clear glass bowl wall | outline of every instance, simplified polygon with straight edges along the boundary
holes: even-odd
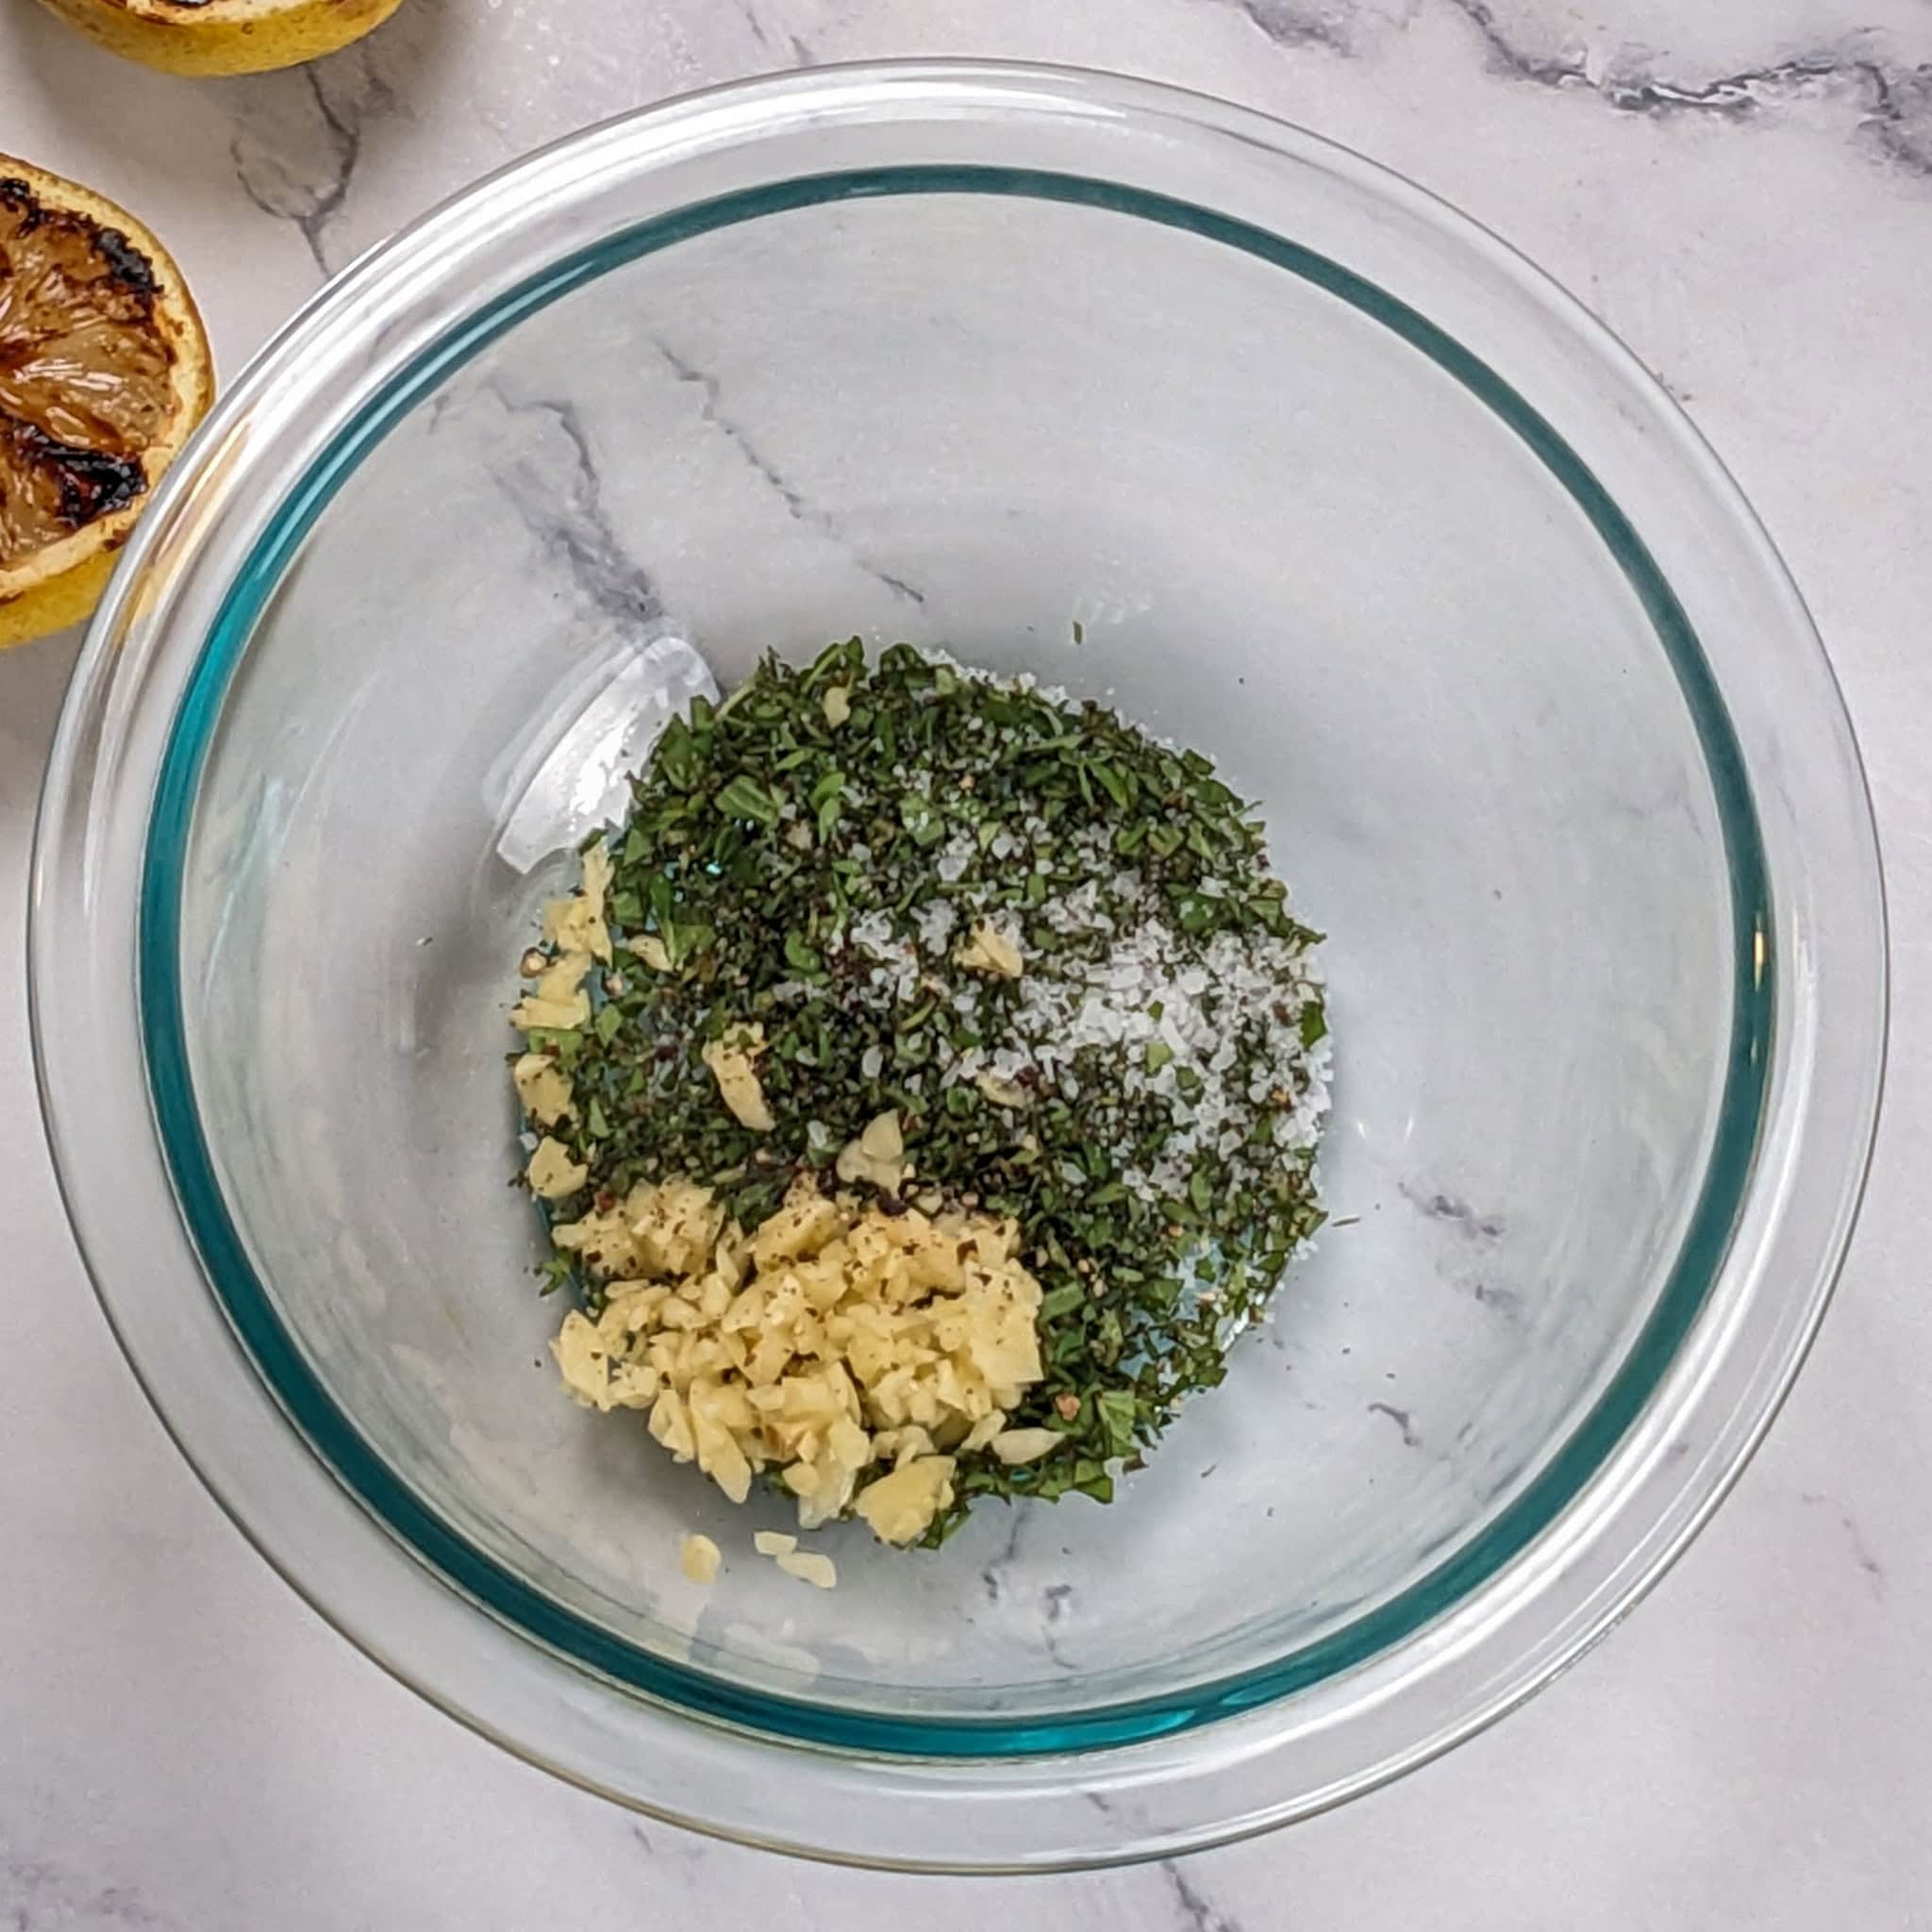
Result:
[[[1234,110],[1100,77],[930,67],[758,85],[589,135],[461,202],[325,296],[234,397],[153,522],[93,639],[52,780],[35,943],[42,1065],[65,1183],[108,1306],[170,1423],[251,1534],[361,1641],[470,1720],[570,1775],[718,1829],[883,1861],[1032,1864],[1159,1851],[1305,1810],[1453,1739],[1573,1654],[1710,1507],[1794,1368],[1848,1226],[1877,1090],[1883,961],[1875,862],[1851,742],[1802,610],[1716,465],[1617,350],[1499,247],[1362,163]],[[736,1511],[635,1425],[572,1408],[546,1362],[558,1307],[538,1301],[504,1065],[516,957],[563,860],[520,874],[497,847],[535,760],[641,639],[689,638],[727,688],[769,647],[797,656],[856,630],[1062,686],[1211,754],[1265,809],[1300,914],[1325,929],[1339,1067],[1324,1187],[1337,1224],[1118,1505],[988,1509],[935,1557],[828,1534],[843,1587],[822,1596],[748,1556],[779,1503]],[[87,1096],[72,944],[84,937],[107,973]],[[700,1528],[735,1558],[708,1594],[676,1574],[677,1539]],[[90,1116],[147,1073],[158,1124]],[[797,1780],[805,1799],[727,1794],[749,1766]],[[898,1796],[903,1822],[858,1821],[851,1799]],[[1797,1172],[1822,1118],[1839,1148]],[[1119,1790],[1083,1815],[1068,1784]]]

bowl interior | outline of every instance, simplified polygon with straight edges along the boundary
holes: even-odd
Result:
[[[626,238],[472,355],[451,354],[337,455],[341,481],[258,610],[237,608],[226,691],[197,718],[198,792],[154,834],[178,891],[177,986],[149,990],[152,1026],[178,1029],[192,1088],[160,1094],[165,1133],[206,1147],[211,1189],[184,1191],[224,1297],[316,1448],[489,1607],[605,1670],[697,1699],[729,1685],[746,1720],[786,1729],[790,1704],[947,1728],[997,1719],[1019,1749],[1074,1716],[1192,1697],[1259,1672],[1276,1690],[1346,1665],[1481,1580],[1498,1524],[1570,1492],[1598,1454],[1589,1420],[1664,1311],[1695,1307],[1728,1220],[1712,1148],[1750,1140],[1730,1083],[1742,945],[1733,909],[1740,830],[1709,758],[1714,718],[1694,652],[1613,513],[1477,363],[1345,275],[1164,204],[987,174],[973,182],[824,183]],[[1326,931],[1338,1080],[1323,1173],[1333,1225],[1281,1289],[1276,1313],[1115,1503],[988,1508],[938,1555],[889,1553],[858,1528],[823,1534],[843,1583],[821,1595],[750,1555],[750,1531],[785,1521],[775,1501],[736,1510],[624,1417],[587,1416],[562,1397],[543,1346],[562,1310],[540,1300],[504,1062],[516,957],[562,859],[520,874],[498,850],[535,769],[640,645],[668,632],[691,641],[728,688],[767,647],[800,656],[854,631],[1042,677],[1210,753],[1264,808],[1299,914]],[[691,1528],[718,1538],[728,1568],[709,1591],[680,1578],[677,1542]]]

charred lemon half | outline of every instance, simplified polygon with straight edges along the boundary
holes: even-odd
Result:
[[[42,0],[52,10],[114,53],[164,71],[193,75],[233,75],[287,67],[332,53],[377,26],[394,11],[401,0]]]
[[[147,231],[116,207],[84,188],[0,155],[0,647],[15,644],[82,619],[93,609],[121,547],[161,475],[206,411],[212,397],[212,369],[205,329],[174,261]]]

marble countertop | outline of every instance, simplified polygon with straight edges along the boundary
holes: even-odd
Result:
[[[1013,1932],[1259,1932],[1296,1927],[1471,1926],[1490,1931],[1932,1926],[1932,1408],[1924,1398],[1932,1348],[1923,1201],[1932,1160],[1932,7],[1916,0],[413,0],[371,42],[308,71],[229,82],[170,81],[97,53],[27,0],[0,0],[0,148],[84,178],[142,213],[187,267],[230,373],[328,272],[478,172],[588,121],[718,78],[834,59],[920,53],[997,54],[1116,67],[1209,90],[1299,122],[1395,166],[1502,232],[1589,301],[1688,406],[1765,518],[1809,599],[1846,690],[1874,785],[1894,913],[1895,1014],[1889,1109],[1863,1223],[1823,1340],[1773,1438],[1716,1522],[1654,1597],[1563,1680],[1497,1729],[1392,1789],[1289,1833],[1184,1862],[1078,1880],[944,1881],[845,1874],[775,1859],[648,1824],[525,1768],[439,1716],[335,1638],[247,1551],[166,1443],[112,1346],[67,1234],[31,1101],[20,937],[34,800],[75,639],[0,657],[0,1922],[20,1931],[475,1932],[702,1924],[962,1931],[994,1914]]]

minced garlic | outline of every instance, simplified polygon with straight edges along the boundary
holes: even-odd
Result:
[[[722,1100],[741,1124],[756,1132],[771,1132],[775,1125],[757,1074],[755,1062],[764,1049],[763,1026],[754,1024],[731,1028],[722,1039],[708,1043],[702,1049],[701,1058],[716,1078]]]
[[[582,983],[595,962],[589,951],[563,954],[538,975],[535,990],[522,996],[510,1012],[511,1024],[525,1032],[538,1028],[567,1030],[586,1024],[591,1016],[591,999]]]
[[[680,1567],[687,1579],[700,1585],[708,1585],[715,1580],[722,1563],[722,1553],[717,1543],[707,1536],[697,1533],[685,1535],[681,1543]]]
[[[511,1024],[525,1032],[538,1028],[566,1031],[589,1022],[591,999],[582,984],[596,961],[611,962],[612,946],[605,918],[606,899],[614,867],[607,845],[600,841],[582,854],[582,886],[577,891],[546,902],[542,915],[543,938],[556,949],[556,958],[546,960],[541,952],[529,956],[537,984],[511,1010]]]
[[[571,1158],[568,1149],[553,1137],[546,1135],[540,1141],[527,1166],[527,1178],[533,1192],[541,1199],[562,1199],[577,1191],[588,1180],[588,1168]]]
[[[837,1568],[830,1557],[821,1553],[799,1551],[779,1554],[775,1559],[777,1567],[786,1574],[824,1590],[831,1590],[837,1586]]]
[[[513,1082],[524,1109],[542,1127],[552,1126],[572,1111],[574,1103],[573,1083],[553,1059],[543,1054],[530,1053],[518,1058],[512,1068]]]
[[[879,1115],[868,1124],[859,1136],[841,1150],[834,1166],[838,1179],[849,1186],[863,1179],[887,1193],[896,1194],[912,1167],[903,1159],[905,1143],[897,1109]]]
[[[974,1084],[982,1094],[993,1104],[1008,1110],[1024,1108],[1029,1102],[1025,1090],[1013,1082],[986,1069],[974,1074]]]
[[[1024,957],[1014,940],[988,922],[982,921],[974,926],[966,942],[954,955],[956,963],[969,970],[977,971],[1010,979],[1020,979],[1024,970]]]
[[[601,1277],[614,1279],[641,1276],[655,1278],[701,1273],[722,1240],[724,1215],[707,1190],[691,1183],[675,1181],[634,1190],[625,1201],[605,1213],[595,1213],[552,1229],[552,1241],[562,1251],[581,1253],[586,1263]]]
[[[915,1541],[952,1500],[953,1450],[1023,1438],[1028,1455],[1040,1431],[1006,1430],[1006,1418],[1042,1374],[1037,1327],[1041,1288],[1020,1260],[1018,1228],[984,1215],[894,1213],[800,1182],[773,1215],[745,1236],[701,1186],[641,1183],[617,1207],[553,1230],[558,1246],[579,1255],[604,1285],[605,1306],[596,1320],[573,1312],[555,1344],[563,1377],[578,1399],[600,1408],[650,1405],[649,1432],[680,1460],[693,1460],[736,1501],[745,1501],[755,1474],[771,1469],[797,1501],[801,1525],[810,1528],[852,1509],[889,1542]],[[807,1563],[806,1581],[822,1581],[817,1563],[774,1532],[759,1533],[759,1551]]]
[[[644,934],[632,939],[628,942],[631,950],[654,972],[667,973],[673,970],[673,961],[665,941],[656,934]]]
[[[887,1542],[902,1544],[915,1540],[952,1498],[951,1477],[956,1464],[953,1457],[933,1455],[916,1457],[860,1491],[854,1506],[858,1514]]]
[[[570,1313],[551,1346],[566,1387],[580,1404],[606,1412],[617,1407],[647,1408],[654,1403],[661,1386],[657,1371],[619,1355],[613,1341],[603,1335],[598,1326],[579,1311]]]
[[[757,1553],[773,1558],[778,1568],[789,1574],[826,1590],[836,1587],[837,1574],[832,1559],[821,1554],[798,1550],[798,1538],[782,1532],[760,1531],[754,1533],[753,1543]]]
[[[1004,1430],[988,1439],[992,1454],[1004,1464],[1015,1466],[1035,1460],[1050,1452],[1063,1440],[1059,1432],[1042,1427]]]
[[[607,845],[601,841],[586,850],[582,857],[582,890],[546,903],[541,923],[544,938],[565,955],[585,953],[608,964],[613,959],[612,946],[605,917],[606,899],[612,874],[612,861]]]

